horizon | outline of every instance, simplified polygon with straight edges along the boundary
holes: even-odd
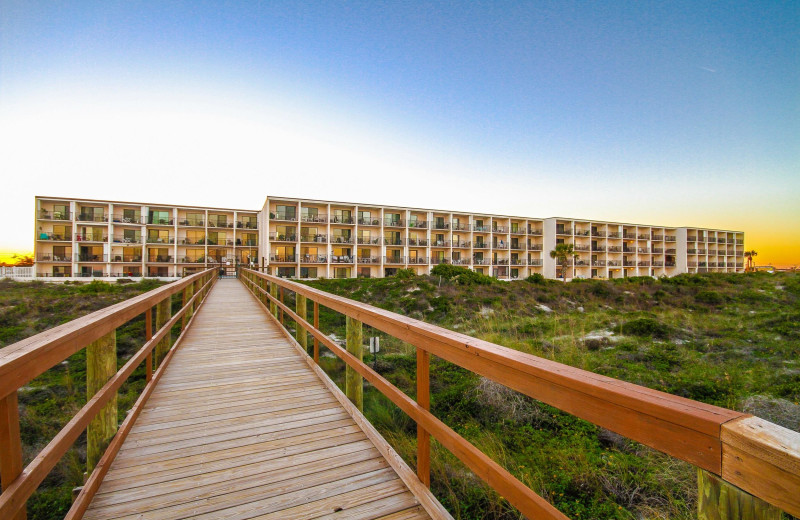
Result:
[[[581,219],[744,231],[746,249],[758,251],[757,264],[791,267],[800,264],[800,95],[800,4],[769,5],[741,2],[709,6],[648,3],[621,5],[462,3],[378,6],[368,3],[275,2],[268,5],[111,4],[86,2],[76,7],[0,0],[0,170],[7,174],[0,216],[17,224],[0,237],[0,254],[34,250],[28,219],[37,192],[68,198],[156,201],[172,204],[258,208],[269,193],[290,193],[299,198],[365,201],[397,206],[436,207],[539,218],[549,214]]]

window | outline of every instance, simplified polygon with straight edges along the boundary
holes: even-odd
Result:
[[[518,233],[519,231],[519,223],[511,223],[511,232],[514,233]]]
[[[147,238],[148,243],[170,243],[169,234],[169,230],[165,229],[148,229],[148,233]]]
[[[187,233],[186,244],[203,244],[205,241],[205,235],[203,231],[199,230],[188,230]]]
[[[139,243],[141,235],[139,230],[125,229],[123,232],[123,241],[127,243]]]
[[[400,225],[401,222],[400,213],[385,213],[385,215],[384,219],[386,224],[391,225],[396,225],[394,226]]]
[[[123,215],[122,213],[123,222],[128,223],[140,223],[140,211],[133,209],[123,209]]]
[[[315,267],[301,267],[300,270],[300,278],[317,278],[317,268]]]
[[[334,211],[334,217],[333,222],[346,223],[352,223],[352,210],[336,209]]]
[[[335,278],[349,278],[350,276],[350,269],[348,268],[344,268],[338,267],[334,269],[334,274]]]
[[[204,226],[204,213],[187,213],[185,221],[185,225],[194,226]]]
[[[104,207],[85,207],[81,209],[79,216],[79,220],[88,221],[101,222],[105,220],[104,215]]]
[[[370,258],[372,250],[368,248],[360,248],[359,251],[359,257],[364,258]]]
[[[69,220],[68,214],[69,216],[68,205],[54,205],[53,214],[53,218],[57,220]]]
[[[445,235],[443,234],[436,234],[435,244],[433,245],[440,246],[444,246],[445,244]]]
[[[314,222],[319,222],[319,208],[304,207],[301,209],[302,219],[303,221]]]
[[[296,206],[276,205],[276,211],[275,218],[282,220],[288,220],[292,221],[296,220]]]
[[[170,224],[170,216],[168,211],[156,210],[151,210],[149,216],[149,223],[152,224],[166,225]]]
[[[295,268],[293,267],[279,267],[277,270],[277,276],[280,277],[287,278],[296,276],[295,275]]]
[[[372,223],[371,212],[369,211],[359,211],[358,214],[359,223],[362,224],[370,224]]]

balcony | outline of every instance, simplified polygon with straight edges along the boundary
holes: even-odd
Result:
[[[371,257],[357,257],[357,263],[360,264],[379,264],[380,262],[380,257],[375,257],[369,256]]]
[[[660,261],[653,261],[652,264],[653,267],[662,267],[664,266],[664,262]]]
[[[525,245],[523,244],[516,243],[512,242],[510,245],[510,249],[513,250],[523,250],[525,249]]]
[[[174,225],[174,219],[170,218],[166,219],[162,218],[152,218],[152,217],[148,219],[148,224],[153,225],[166,225],[170,226]]]
[[[529,259],[528,264],[530,266],[534,266],[538,267],[543,265],[543,260],[541,259]]]
[[[38,236],[38,240],[59,241],[71,241],[72,237],[71,233],[66,233],[66,234],[46,232],[40,232]]]
[[[51,253],[41,253],[36,255],[36,262],[52,262],[71,263],[71,254],[63,254],[59,255]]]
[[[509,265],[510,260],[507,258],[499,258],[493,260],[493,265]]]
[[[653,248],[652,252],[654,253],[652,254],[663,254],[664,250],[663,248]]]
[[[384,241],[379,237],[358,237],[356,242],[360,245],[380,245]]]
[[[349,216],[333,215],[330,219],[330,223],[337,224],[343,224],[350,225],[354,224],[355,220],[352,216],[348,217]]]
[[[206,222],[202,219],[182,219],[184,220],[179,220],[178,224],[181,226],[196,227],[204,227]]]
[[[150,255],[147,261],[153,263],[172,263],[174,258],[170,255]]]
[[[408,263],[411,264],[420,264],[427,265],[428,263],[428,258],[426,257],[419,257],[413,258],[415,257],[409,257],[408,259]]]
[[[283,263],[294,263],[298,260],[296,255],[270,255],[270,262]]]
[[[446,222],[438,222],[434,221],[432,227],[432,229],[437,230],[449,230],[450,228],[450,223]]]
[[[495,226],[492,228],[492,232],[495,233],[508,233],[508,228],[507,228],[504,226]]]
[[[102,254],[75,254],[75,262],[108,262],[108,255]]]
[[[451,226],[452,230],[455,231],[469,231],[470,229],[470,224],[458,223],[453,222]]]
[[[650,235],[648,234],[638,234],[638,239],[641,240],[648,240],[650,239]]]
[[[240,239],[236,239],[235,244],[236,246],[255,247],[259,244],[258,243],[257,239],[248,239],[244,240]],[[232,241],[228,241],[229,243]]]
[[[676,249],[672,248],[673,249],[666,249],[665,253],[668,254],[676,254]]]
[[[384,220],[384,227],[404,227],[404,222],[402,219],[386,218]]]
[[[717,238],[717,243],[721,244],[725,244],[727,242],[725,238],[719,238],[718,240]]]
[[[232,222],[222,221],[211,219],[210,220],[209,218],[208,227],[221,228],[233,228],[234,226]]]
[[[609,232],[607,236],[608,238],[617,239],[621,238],[621,233],[617,232]]]
[[[434,257],[432,258],[431,259],[431,264],[435,265],[442,264],[446,264],[450,263],[449,259],[442,257]]]
[[[697,254],[698,249],[691,248],[693,249],[687,249],[687,254]]]
[[[511,246],[507,243],[493,243],[492,245],[492,249],[501,250],[509,250]]]
[[[410,228],[428,229],[429,224],[427,221],[421,220],[411,220],[413,221],[409,221],[408,226]]]
[[[697,254],[704,255],[706,254],[707,250],[703,249],[698,249],[697,252]]]
[[[652,264],[648,261],[640,261],[636,264],[640,267],[650,267],[650,264]]]
[[[288,234],[269,233],[269,237],[271,241],[280,242],[297,242],[297,235]]]
[[[526,265],[526,260],[524,259],[516,259],[512,258],[511,260],[510,258],[510,265],[517,266],[522,266]]]
[[[592,266],[595,267],[605,267],[606,265],[606,261],[602,260],[596,260],[592,261]]]
[[[469,259],[457,258],[459,259],[454,258],[450,260],[453,265],[470,265],[470,261]]]
[[[617,260],[608,260],[607,262],[607,266],[612,267],[617,267],[621,266],[621,261]]]
[[[330,238],[330,243],[335,244],[354,244],[356,239],[352,236],[332,235]]]
[[[123,244],[142,244],[142,236],[135,237],[115,236],[114,235],[113,240],[114,243]]]
[[[270,220],[282,221],[295,222],[297,221],[297,217],[296,213],[292,212],[270,212],[269,215]]]
[[[590,246],[588,245],[575,245],[574,247],[574,251],[586,251],[586,252],[590,251]]]
[[[487,266],[490,265],[489,259],[487,258],[473,258],[473,265]]]
[[[195,239],[184,238],[179,240],[179,244],[182,245],[205,245],[207,241],[203,238],[197,239]]]
[[[595,245],[597,246],[593,246],[591,250],[594,252],[604,252],[606,251],[606,247],[604,246],[599,246]]]
[[[651,235],[651,240],[656,241],[662,241],[664,240],[664,236],[662,235]]]
[[[414,238],[409,238],[408,241],[408,245],[411,246],[423,247],[428,245],[429,243],[430,242],[426,239]]]
[[[397,256],[387,256],[389,257],[384,257],[384,263],[387,264],[405,264],[405,257]]]
[[[528,233],[529,235],[540,236],[543,234],[543,230],[539,229],[528,228]]]
[[[304,235],[300,234],[300,242],[313,243],[327,243],[327,234]],[[256,244],[243,244],[246,245],[258,245]],[[360,240],[359,238],[359,243],[361,243]]]
[[[330,259],[331,263],[344,264],[350,264],[354,263],[354,257],[347,255],[331,255]]]
[[[383,241],[385,245],[396,246],[402,246],[403,244],[403,240],[398,238],[394,238],[384,237]]]
[[[312,214],[301,215],[301,222],[316,223],[327,223],[327,214],[318,214],[320,213],[312,215]]]
[[[593,237],[597,237],[602,238],[606,236],[606,233],[602,231],[596,230],[592,230],[591,235]]]
[[[607,250],[610,253],[618,253],[622,252],[622,248],[619,246],[609,246]]]
[[[174,244],[175,240],[175,237],[146,237],[146,243],[151,244]]]
[[[72,217],[72,213],[68,211],[64,212],[62,211],[56,212],[51,212],[48,210],[40,210],[38,218],[43,220],[66,221],[71,221]]]
[[[111,262],[134,263],[140,263],[143,257],[139,254],[135,255],[111,255]]]
[[[438,248],[449,248],[450,246],[450,241],[431,241],[431,247]]]
[[[301,263],[323,264],[327,262],[327,255],[301,255],[300,258]]]
[[[528,244],[528,251],[542,251],[543,249],[543,245],[541,244]]]
[[[624,263],[624,267],[636,267],[636,262],[628,260],[625,260]]]
[[[236,224],[236,228],[239,229],[257,229],[257,223],[256,221],[252,222],[248,221],[247,222],[237,221]]]
[[[218,245],[231,246],[235,245],[233,239],[215,239],[209,238],[205,240],[205,244],[212,245],[216,246]]]
[[[142,225],[146,223],[146,219],[140,215],[132,217],[126,217],[123,215],[113,215],[112,222],[116,224],[121,224]]]
[[[573,265],[576,267],[585,267],[590,265],[590,261],[581,259],[576,259]]]
[[[526,232],[524,228],[518,228],[520,227],[515,228],[512,226],[511,230],[510,228],[510,232],[511,234],[520,235],[524,235]]]
[[[572,230],[570,229],[561,228],[557,228],[556,233],[558,235],[563,235],[572,236]]]
[[[473,248],[478,249],[489,249],[489,244],[484,242],[476,241],[473,246]]]
[[[85,214],[77,214],[76,220],[80,222],[108,222],[108,216],[104,214],[103,215]]]
[[[688,236],[687,239],[688,242],[695,242],[697,241],[697,237],[695,236]]]
[[[623,232],[622,237],[624,239],[637,239],[637,235],[634,233],[627,232]]]
[[[381,221],[377,218],[359,218],[358,220],[358,224],[364,226],[380,226]]]
[[[470,248],[471,246],[471,242],[467,241],[456,241],[452,242],[452,247],[457,248]]]
[[[486,232],[490,231],[490,230],[489,226],[486,226],[476,225],[474,226],[473,227],[473,231],[478,232]]]
[[[674,262],[665,262],[665,267],[676,267],[676,263]]]
[[[574,236],[590,236],[590,230],[586,230],[584,229],[580,230],[576,229],[574,234],[576,235]]]
[[[676,240],[676,236],[665,236],[665,241],[670,242],[675,242]]]
[[[75,240],[79,242],[98,242],[102,243],[108,241],[108,235],[86,234],[75,234]]]
[[[198,257],[183,257],[180,259],[180,263],[184,263],[199,264],[205,263],[205,258],[204,256],[200,256]]]

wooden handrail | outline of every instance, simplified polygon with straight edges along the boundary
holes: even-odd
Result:
[[[407,342],[423,350],[541,401],[687,462],[716,475],[755,496],[796,516],[800,515],[800,434],[749,415],[668,394],[547,360],[341,297],[294,282],[252,270],[243,270],[250,289],[263,296],[361,374],[428,432],[459,457],[480,455],[456,451],[465,441],[446,437],[449,428],[371,369],[356,359],[254,281],[258,277],[271,285],[290,290],[311,300]],[[497,481],[490,481],[492,486],[518,508],[513,495],[496,487]],[[518,495],[524,501],[532,498],[524,494]]]
[[[150,315],[153,306],[179,292],[185,287],[204,281],[203,287],[190,299],[183,302],[182,308],[153,335],[151,317],[146,317],[145,344],[105,384],[76,414],[20,474],[3,481],[3,491],[0,497],[0,518],[24,518],[24,506],[30,496],[106,404],[116,396],[116,392],[144,360],[150,365],[153,351],[160,342],[167,337],[184,315],[196,306],[204,297],[217,278],[217,270],[210,269],[93,313],[9,346],[11,353],[0,352],[0,374],[11,374],[12,366],[33,378],[60,362],[59,355],[66,357],[84,348],[90,343],[115,330],[118,326],[143,313]],[[2,399],[16,401],[16,388],[7,391],[8,383],[5,375],[1,386],[7,393]],[[151,366],[146,369],[149,381],[143,392],[145,400],[157,381],[149,378]],[[116,438],[118,442],[127,432],[123,430]],[[19,381],[22,376],[17,376],[13,381]],[[0,424],[0,430],[9,429]],[[0,461],[0,466],[4,466],[6,461]],[[163,370],[161,365],[157,374]],[[107,470],[106,464],[101,471]],[[6,422],[2,416],[0,422]]]

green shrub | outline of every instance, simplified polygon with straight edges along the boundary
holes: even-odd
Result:
[[[118,290],[115,286],[105,282],[98,280],[93,280],[93,281],[85,285],[80,286],[77,290],[79,293],[86,294],[91,294],[106,293],[115,292]]]
[[[695,299],[698,303],[702,303],[716,306],[721,305],[726,301],[723,295],[715,291],[702,291],[695,294]]]
[[[527,282],[535,284],[544,284],[546,281],[545,277],[542,274],[538,273],[533,273],[525,279]]]
[[[664,339],[669,337],[670,328],[666,325],[653,318],[647,317],[642,317],[625,322],[618,328],[622,334],[644,337],[650,337]]]
[[[481,274],[464,267],[447,264],[440,264],[432,269],[431,274],[435,276],[440,276],[449,280],[452,280],[462,285],[488,285],[494,283],[495,279],[489,276]]]
[[[404,279],[408,279],[416,277],[416,274],[413,269],[409,268],[405,269],[398,269],[398,270],[395,275],[396,278]]]

